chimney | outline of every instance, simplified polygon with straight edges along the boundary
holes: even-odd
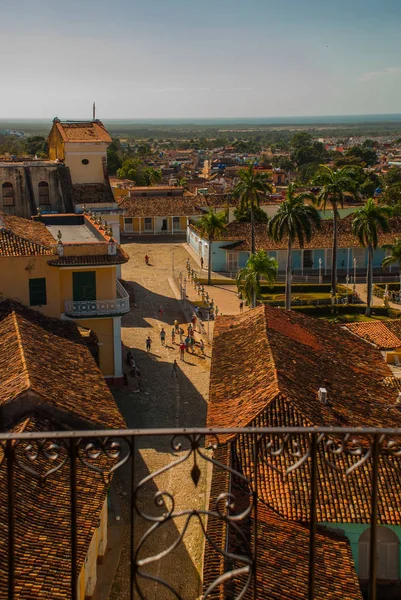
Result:
[[[94,101],[93,103],[93,121],[95,121],[96,117],[96,106]]]
[[[318,398],[321,403],[327,405],[328,403],[327,396],[327,392],[326,388],[321,387],[318,391]]]

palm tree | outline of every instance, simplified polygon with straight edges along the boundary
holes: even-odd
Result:
[[[328,204],[333,212],[333,235],[332,258],[331,285],[332,305],[335,303],[337,276],[337,229],[339,214],[338,209],[344,207],[344,194],[346,191],[355,193],[356,185],[352,168],[345,166],[335,171],[326,165],[321,165],[313,180],[313,184],[322,188],[316,199],[317,206],[325,210]]]
[[[270,284],[275,282],[277,278],[278,263],[274,258],[267,256],[266,251],[260,250],[255,254],[252,254],[249,258],[245,267],[237,274],[237,287],[243,297],[252,307],[256,307],[256,298],[260,291],[260,279],[263,278]]]
[[[318,212],[313,205],[304,204],[306,199],[313,201],[315,197],[312,193],[306,192],[297,194],[294,185],[290,184],[287,190],[286,199],[280,206],[276,214],[268,221],[268,234],[275,242],[281,242],[286,236],[288,240],[286,268],[286,277],[285,306],[286,310],[291,310],[291,288],[292,248],[294,241],[298,240],[299,246],[303,248],[305,240],[309,242],[312,236],[313,227],[320,228],[320,217]]]
[[[200,231],[202,235],[207,237],[209,243],[208,256],[208,285],[211,285],[212,249],[212,243],[216,237],[221,234],[225,227],[226,221],[224,213],[217,213],[210,211],[205,214],[196,222],[196,226]]]
[[[390,250],[391,254],[385,257],[382,262],[382,266],[385,267],[389,266],[394,263],[399,262],[401,266],[401,238],[396,238],[394,244],[383,245],[382,248]]]
[[[176,187],[182,187],[185,189],[189,188],[188,187],[188,182],[186,178],[184,177],[180,177],[182,178],[177,178],[176,183]]]
[[[269,177],[264,173],[260,173],[255,170],[252,164],[246,169],[242,169],[237,173],[240,180],[235,187],[233,191],[233,197],[240,198],[240,210],[250,209],[251,215],[251,253],[255,255],[255,228],[254,209],[260,205],[260,198],[262,197],[267,193],[273,191]]]
[[[373,250],[377,248],[378,244],[378,234],[380,229],[384,233],[388,233],[390,229],[388,218],[392,211],[387,207],[376,205],[373,199],[371,198],[366,201],[365,205],[356,212],[352,224],[352,230],[361,245],[368,248],[367,285],[367,299],[366,316],[370,316],[371,312],[372,292],[373,266]]]

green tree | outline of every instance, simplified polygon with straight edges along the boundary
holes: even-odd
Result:
[[[390,250],[390,254],[384,258],[381,265],[385,268],[392,264],[397,262],[401,264],[401,237],[396,238],[394,244],[383,245],[382,248]]]
[[[150,186],[161,182],[162,178],[162,173],[160,169],[156,169],[153,167],[144,167],[146,168],[142,169],[142,173],[145,179],[146,185]]]
[[[331,286],[332,306],[335,302],[337,279],[337,230],[339,215],[338,208],[343,208],[345,191],[355,193],[356,185],[354,179],[354,173],[351,168],[346,167],[336,170],[332,169],[326,165],[322,165],[312,181],[314,185],[321,186],[321,190],[316,199],[317,206],[325,210],[329,205],[333,213],[333,235],[332,258]]]
[[[271,182],[267,175],[256,171],[251,164],[247,169],[242,169],[237,173],[240,180],[235,187],[233,191],[233,196],[240,199],[239,209],[242,211],[249,208],[251,219],[251,253],[255,255],[255,223],[254,214],[255,208],[260,206],[260,198],[265,196],[267,193],[272,191]]]
[[[290,142],[291,147],[295,148],[296,149],[304,147],[309,146],[312,144],[313,139],[312,135],[306,132],[304,132],[300,131],[300,132],[295,133],[291,139]]]
[[[376,151],[372,148],[359,146],[355,146],[350,149],[345,153],[346,157],[355,157],[361,159],[362,162],[368,166],[375,165],[378,161],[378,157]]]
[[[386,185],[391,185],[399,183],[401,183],[401,169],[397,167],[393,166],[388,171],[384,177],[384,181]]]
[[[386,186],[382,194],[381,198],[381,202],[389,206],[394,207],[398,209],[401,207],[401,182],[392,184]]]
[[[276,259],[268,256],[264,250],[260,250],[255,254],[251,255],[248,259],[246,266],[237,274],[237,287],[242,296],[252,307],[256,307],[256,300],[257,296],[260,292],[260,280],[263,278],[269,284],[274,283],[277,278],[278,264]]]
[[[32,136],[27,138],[25,142],[26,150],[27,154],[34,156],[45,157],[48,155],[48,146],[46,138],[42,136]]]
[[[285,306],[286,310],[291,310],[291,289],[292,267],[292,248],[295,241],[298,240],[299,246],[303,249],[305,241],[309,242],[312,236],[313,228],[320,228],[320,216],[317,210],[312,204],[306,204],[305,200],[315,201],[314,193],[306,192],[296,194],[295,185],[290,184],[287,190],[286,199],[280,206],[276,214],[269,220],[268,227],[268,235],[276,242],[280,242],[287,237],[286,285],[285,294]]]
[[[378,244],[378,235],[380,230],[384,233],[388,233],[390,229],[388,218],[391,210],[387,207],[377,205],[372,198],[369,198],[363,207],[356,211],[352,224],[352,230],[361,245],[368,248],[367,285],[367,299],[366,316],[370,316],[371,312],[372,294],[373,268],[373,250],[377,248]]]
[[[225,227],[226,221],[224,213],[217,213],[210,211],[203,215],[196,223],[197,228],[200,230],[201,234],[207,238],[209,243],[208,254],[208,285],[211,285],[212,249],[212,243],[215,239],[218,236],[222,233]]]
[[[135,182],[137,175],[140,164],[139,159],[129,158],[123,161],[122,167],[117,170],[117,176],[121,179],[129,179]]]
[[[251,220],[251,212],[250,207],[239,207],[234,210],[234,214],[236,221],[241,222],[245,222],[249,223]],[[260,207],[256,206],[254,209],[254,219],[255,223],[268,223],[268,218],[267,213]]]

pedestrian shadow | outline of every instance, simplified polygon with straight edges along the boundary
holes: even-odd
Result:
[[[162,359],[159,355],[135,348],[131,349],[136,364],[141,373],[141,393],[134,394],[126,386],[113,390],[117,404],[126,421],[128,428],[138,429],[149,428],[153,429],[166,428],[181,428],[206,427],[207,404],[203,396],[184,372],[180,365],[178,347],[177,348],[177,366]],[[123,355],[124,367],[129,381],[131,381],[130,368],[126,363],[127,348],[123,346]],[[140,443],[149,448],[154,446],[156,438],[148,437],[145,441],[141,438]],[[171,451],[170,445],[164,449],[158,444],[158,451]],[[196,363],[185,361],[185,365],[196,366]]]

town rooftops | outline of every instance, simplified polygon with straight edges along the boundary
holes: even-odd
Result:
[[[256,533],[258,538],[256,587],[257,597],[275,600],[303,600],[307,597],[309,561],[309,527],[289,521],[277,514],[260,500],[257,511]],[[316,536],[316,567],[315,596],[316,600],[325,600],[329,598],[346,598],[350,600],[362,600],[361,594],[349,543],[345,537],[318,526]],[[236,569],[245,566],[240,557],[248,556],[247,542],[254,548],[255,521],[252,510],[249,517],[235,521],[235,525],[222,519],[209,516],[207,526],[207,535],[204,565],[204,587],[205,591],[219,576],[228,571],[224,551],[238,557],[233,563]],[[230,516],[234,521],[236,514],[245,513],[249,508],[249,494],[241,489],[235,476],[228,468],[238,469],[238,464],[230,464],[230,449],[221,445],[213,453],[214,462],[209,507],[210,515],[214,514],[220,498],[231,493],[232,509]],[[245,590],[247,575],[236,575],[235,580],[235,589],[237,594]],[[209,596],[215,600],[224,597],[218,593],[223,589],[217,587]],[[250,585],[244,596],[245,600],[252,600],[253,585]]]
[[[355,323],[351,323],[344,325],[351,332],[363,339],[373,344],[382,350],[387,350],[401,348],[401,323],[397,319],[384,321],[376,321]]]
[[[154,197],[151,196],[147,197],[133,197],[125,198],[119,203],[119,207],[124,211],[124,216],[129,217],[145,217],[168,216],[190,216],[201,215],[203,211],[202,208],[206,210],[208,206],[205,198],[198,196],[168,196]]]
[[[126,425],[97,365],[79,332],[75,323],[47,317],[18,303],[8,300],[0,303],[0,397],[0,404],[3,409],[3,418],[6,423],[19,416],[39,414],[63,423],[69,422],[73,428],[96,428],[120,428]]]
[[[44,224],[17,217],[12,216],[0,211],[0,257],[44,255],[50,255],[54,253],[51,247],[55,242],[53,237]]]
[[[400,427],[401,412],[397,403],[398,390],[379,350],[338,326],[291,311],[261,306],[240,316],[220,317],[216,320],[212,361],[207,427],[311,427],[316,426],[339,427]],[[249,435],[219,436],[221,444],[228,444],[235,466],[252,482],[257,467],[260,499],[277,514],[289,520],[307,523],[310,519],[311,467],[306,436],[294,434],[281,452],[275,452],[283,440],[268,436],[260,442],[258,462],[254,464],[253,441]],[[341,434],[328,434],[317,443],[317,521],[325,523],[370,523],[370,510],[372,471],[367,440],[356,436],[346,442]],[[379,460],[378,522],[397,525],[401,520],[401,471],[397,470],[398,457],[384,443]],[[325,395],[319,398],[319,389],[324,387]]]
[[[236,248],[240,251],[244,251],[249,252],[251,248],[251,224],[233,221],[227,225],[217,241],[224,242],[224,241],[231,242],[242,241],[241,245]],[[329,220],[322,220],[320,230],[314,231],[310,242],[305,241],[304,248],[307,249],[332,249],[332,241],[333,223]],[[256,223],[255,230],[256,250],[269,250],[274,251],[287,249],[287,239],[285,238],[280,242],[274,242],[267,234],[267,229],[266,224]],[[352,232],[352,224],[353,216],[350,215],[338,221],[338,248],[360,247],[357,239]],[[387,234],[379,234],[379,246],[387,244],[393,244],[396,236],[401,234],[401,220],[393,218],[390,223],[391,225],[391,232]],[[299,249],[299,244],[294,240],[293,249]]]
[[[214,348],[219,349],[213,354],[211,371],[209,407],[207,424],[211,427],[225,427],[248,426],[268,406],[281,397],[311,426],[364,426],[387,427],[401,425],[401,411],[395,408],[396,392],[383,384],[383,380],[392,375],[378,350],[345,330],[323,320],[308,317],[300,313],[265,306],[261,306],[242,315],[219,317],[216,321],[214,335]],[[328,396],[327,405],[318,400],[318,388],[326,388]]]
[[[68,460],[68,450],[59,437],[51,450],[47,443],[48,457],[32,439],[14,446],[17,460],[15,464],[13,492],[15,500],[14,513],[14,564],[15,598],[21,600],[32,598],[40,600],[71,598],[71,502],[69,466],[57,468],[64,460]],[[83,564],[95,531],[98,527],[108,488],[101,476],[90,469],[77,459],[77,556],[78,574]],[[0,560],[2,567],[0,571],[0,598],[8,598],[7,565],[8,558],[7,527],[9,516],[7,512],[7,501],[8,485],[6,471],[3,467],[0,471]],[[29,433],[60,431],[60,426],[54,427],[52,421],[35,417],[17,423],[8,432]],[[55,469],[43,485],[32,473],[43,476],[51,469]],[[29,460],[28,443],[31,447],[30,455],[37,450],[38,454],[35,460]],[[106,467],[104,459],[98,466]],[[109,460],[107,467],[111,468],[113,461]],[[83,447],[78,451],[83,457]],[[2,448],[0,460],[4,460]],[[54,460],[50,460],[50,454],[54,456]]]
[[[64,142],[88,143],[95,142],[102,142],[111,143],[112,140],[101,120],[89,121],[76,121],[78,122],[70,121],[61,121],[55,118],[54,123]]]

